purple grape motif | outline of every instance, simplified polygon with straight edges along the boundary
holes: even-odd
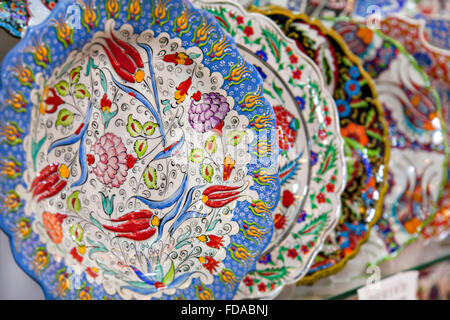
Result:
[[[230,109],[229,103],[226,101],[226,97],[218,93],[213,92],[202,94],[202,99],[197,105],[193,99],[189,109],[189,122],[193,129],[198,132],[203,133],[216,128],[222,125],[223,121]]]

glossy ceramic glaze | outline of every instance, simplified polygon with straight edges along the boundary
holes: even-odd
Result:
[[[259,70],[264,80],[264,94],[273,106],[277,118],[278,134],[278,142],[281,152],[279,159],[279,173],[281,181],[281,200],[275,211],[274,222],[274,234],[269,247],[258,261],[255,271],[248,274],[241,284],[236,298],[266,298],[274,296],[285,284],[294,282],[304,275],[325,237],[336,223],[340,212],[340,195],[344,184],[345,170],[341,138],[339,132],[336,108],[332,98],[324,88],[320,72],[313,62],[296,48],[295,43],[284,36],[281,30],[269,19],[258,14],[247,14],[242,7],[226,1],[208,2],[197,1],[193,3],[207,10],[214,15],[221,25],[236,41],[241,54]]]
[[[395,39],[415,58],[418,64],[427,74],[431,82],[431,86],[436,89],[441,100],[443,118],[448,129],[450,125],[450,51],[432,45],[428,40],[425,21],[421,20],[415,20],[397,15],[390,15],[381,22],[381,29],[383,33]],[[448,182],[443,192],[442,199],[439,206],[437,220],[434,224],[445,226],[442,222],[448,210],[448,204],[450,201],[450,183]],[[447,129],[447,142],[450,141],[450,133]],[[447,176],[450,171],[450,165],[447,166]],[[443,227],[437,230],[443,231]],[[411,40],[414,37],[415,41]]]
[[[21,267],[41,283],[47,298],[73,299],[138,298],[232,299],[242,277],[251,269],[271,238],[273,227],[273,211],[279,200],[279,182],[277,164],[276,123],[272,108],[262,94],[262,81],[258,71],[239,54],[232,38],[226,35],[210,15],[195,8],[187,1],[122,1],[119,6],[110,6],[108,1],[84,1],[80,7],[82,27],[74,30],[66,24],[65,14],[74,1],[62,0],[42,26],[29,28],[23,40],[8,55],[2,63],[2,160],[7,169],[1,172],[8,181],[2,185],[1,227],[12,237],[13,251]]]
[[[337,226],[330,235],[322,250],[317,256],[308,273],[300,282],[305,283],[311,283],[320,278],[336,272],[343,268],[347,261],[357,253],[361,244],[365,242],[368,237],[371,227],[377,220],[381,212],[381,208],[386,187],[385,176],[387,172],[387,162],[389,158],[389,146],[383,112],[377,100],[377,94],[370,77],[363,69],[358,59],[352,54],[338,34],[325,27],[317,21],[312,21],[303,14],[295,15],[285,9],[275,6],[260,10],[285,28],[282,30],[291,38],[296,40],[297,45],[317,62],[324,76],[327,87],[333,94],[338,110],[342,136],[344,137],[347,168],[347,184],[342,196],[342,216]]]
[[[373,31],[364,25],[349,21],[335,22],[333,27],[340,33],[354,53],[362,59],[365,68],[375,80],[380,100],[383,104],[389,127],[389,134],[392,144],[391,159],[389,163],[389,190],[385,198],[383,218],[377,223],[375,237],[379,237],[384,243],[386,249],[378,252],[377,262],[395,255],[408,244],[416,239],[421,229],[431,220],[436,209],[436,203],[446,179],[445,131],[441,113],[439,96],[431,86],[427,76],[419,66],[414,58],[406,52],[399,43],[377,31]]]

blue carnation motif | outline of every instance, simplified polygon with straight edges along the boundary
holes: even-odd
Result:
[[[357,66],[353,66],[349,69],[349,73],[351,77],[351,78],[356,79],[360,76],[360,72]]]
[[[267,75],[262,71],[261,67],[257,66],[255,66],[255,67],[261,76],[264,81],[267,77]]]
[[[416,60],[420,66],[424,66],[428,67],[431,66],[432,62],[431,59],[427,53],[423,52],[418,52],[413,55]]]
[[[317,163],[318,159],[317,157],[317,153],[316,153],[312,151],[311,150],[310,156],[311,154],[311,165],[313,166]]]
[[[258,50],[256,53],[257,56],[264,61],[267,61],[267,53],[266,55],[265,51],[261,50]]]
[[[355,80],[351,79],[349,80],[347,80],[345,84],[345,90],[349,96],[355,96],[357,95],[361,92],[361,88],[359,82]]]
[[[271,255],[270,253],[262,257],[258,260],[258,263],[261,263],[266,265],[271,262],[272,262]]]
[[[305,106],[305,102],[303,98],[298,96],[295,97],[297,104],[297,105],[300,110],[304,110]]]
[[[336,105],[339,115],[340,118],[347,117],[351,114],[351,108],[347,101],[340,99],[339,99],[335,101]]]

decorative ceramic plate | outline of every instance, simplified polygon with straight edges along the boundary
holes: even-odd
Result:
[[[391,15],[381,21],[381,31],[386,35],[394,39],[404,46],[405,50],[413,56],[429,77],[433,88],[437,89],[442,102],[442,112],[447,124],[450,124],[450,104],[448,103],[450,95],[450,51],[439,48],[432,45],[426,40],[425,25],[425,21],[421,20],[415,20],[395,15]],[[447,140],[450,140],[450,133],[447,131]]]
[[[273,230],[273,211],[279,200],[279,181],[277,167],[278,147],[275,140],[275,117],[271,107],[262,95],[262,80],[257,70],[243,59],[237,50],[234,40],[222,31],[213,17],[204,11],[196,9],[187,1],[168,0],[121,2],[121,6],[105,6],[105,1],[85,1],[81,7],[82,29],[71,29],[64,20],[66,10],[74,1],[61,0],[43,25],[29,28],[23,40],[8,55],[2,65],[2,142],[0,150],[4,167],[1,226],[12,238],[14,255],[21,266],[43,286],[47,298],[85,299],[118,298],[142,298],[232,299],[244,274],[255,267],[256,260],[268,244]]]
[[[376,225],[374,237],[382,238],[386,250],[378,252],[378,262],[396,255],[403,248],[416,239],[424,225],[431,220],[436,209],[436,204],[446,179],[446,155],[445,126],[442,120],[439,97],[431,86],[427,76],[417,64],[415,60],[399,43],[376,30],[375,32],[363,25],[348,21],[342,21],[333,23],[333,28],[342,35],[353,52],[361,58],[365,68],[375,80],[380,100],[383,104],[389,128],[390,139],[392,143],[391,158],[389,164],[389,189],[384,201],[383,217]]]
[[[260,10],[284,28],[284,32],[291,38],[296,40],[297,46],[315,60],[323,73],[327,87],[333,94],[338,109],[342,135],[345,142],[344,148],[347,162],[347,184],[342,196],[342,215],[337,226],[330,235],[323,249],[317,256],[308,273],[300,282],[309,283],[338,271],[343,268],[348,260],[357,254],[359,248],[368,238],[371,227],[380,216],[386,185],[385,179],[390,146],[387,140],[387,132],[382,109],[377,100],[377,94],[370,76],[363,69],[357,57],[352,54],[339,35],[332,30],[324,27],[319,21],[312,21],[304,14],[295,15],[283,8],[275,6]]]
[[[447,128],[450,126],[450,51],[436,47],[429,43],[426,36],[425,25],[425,20],[415,20],[395,15],[391,15],[381,21],[381,29],[385,35],[390,36],[403,45],[408,52],[413,55],[420,67],[422,67],[430,79],[432,87],[437,90],[442,103],[442,112]],[[448,181],[441,200],[437,217],[438,221],[442,220],[448,210],[448,204],[450,201],[450,181]],[[447,177],[450,173],[450,164],[447,164]],[[450,141],[450,133],[447,129],[447,142]],[[439,226],[442,223],[436,222]]]
[[[269,247],[262,258],[258,260],[255,271],[248,274],[241,283],[236,298],[269,298],[277,294],[285,284],[295,282],[305,274],[326,236],[337,222],[340,211],[340,195],[344,186],[345,170],[343,152],[336,109],[332,98],[323,86],[323,80],[318,69],[313,62],[296,48],[293,41],[285,37],[281,30],[269,19],[258,14],[246,13],[242,7],[228,1],[195,1],[194,4],[207,10],[214,15],[224,29],[235,39],[241,54],[259,70],[264,80],[264,94],[271,103],[276,115],[278,131],[277,139],[281,152],[279,159],[279,173],[281,181],[281,201],[275,211],[274,221],[275,231]]]

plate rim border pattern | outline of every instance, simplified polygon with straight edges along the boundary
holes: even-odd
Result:
[[[23,56],[27,53],[26,48],[27,42],[31,41],[31,35],[38,32],[41,27],[48,27],[47,31],[51,29],[50,21],[64,10],[72,3],[78,3],[74,0],[60,0],[53,10],[50,13],[41,23],[28,27],[23,37],[5,56],[0,65],[0,97],[3,104],[1,108],[5,109],[8,107],[4,103],[7,98],[9,88],[14,87],[18,88],[16,84],[7,84],[11,77],[6,74],[7,69],[11,69],[12,63],[16,54]],[[41,287],[46,299],[55,299],[47,283],[44,282],[41,276],[34,274],[30,266],[23,264],[20,258],[22,255],[16,248],[15,243],[16,237],[12,231],[5,222],[6,218],[5,210],[3,207],[0,222],[0,230],[8,236],[12,254],[16,263],[20,268],[24,272]],[[212,21],[215,27],[220,27],[211,15],[205,11],[194,7],[189,1],[181,0],[177,1],[180,6],[185,2],[189,3],[190,8],[207,17],[208,21]],[[263,106],[270,117],[270,122],[268,130],[273,131],[273,123],[275,120],[274,112],[267,100],[263,97]],[[269,243],[271,237],[266,237],[266,240],[258,246],[259,250],[258,254],[252,259],[253,261],[248,264],[246,269],[251,270],[260,254]],[[221,35],[225,36],[231,43],[233,50],[237,53],[238,57],[242,57],[238,51],[234,39],[229,36],[226,32],[219,30]],[[246,62],[250,66],[251,72],[256,80],[255,88],[262,85],[262,80],[254,67]],[[140,33],[136,28],[136,21],[124,18],[121,25],[132,25],[136,33]],[[90,36],[88,40],[82,40],[81,43],[87,43],[96,32],[103,30],[99,26],[90,31]],[[13,183],[10,190],[14,190],[19,185],[24,184],[23,177]],[[276,203],[280,200],[280,190],[275,185]],[[152,9],[159,0],[151,0],[141,4],[142,6],[147,3],[152,5]],[[269,208],[269,214],[271,218],[263,221],[271,223],[274,210]],[[273,231],[273,223],[266,224],[270,236]],[[106,16],[106,12],[102,12],[99,19],[105,19],[102,23],[107,21]],[[65,49],[70,52],[83,50],[75,46],[69,50]],[[90,0],[95,2],[96,5],[100,5],[101,0]],[[121,3],[121,8],[127,8],[127,3]],[[276,185],[279,185],[279,177],[276,173]],[[34,72],[37,65],[34,61],[32,64]],[[36,88],[37,84],[34,84],[29,90]],[[2,193],[6,194],[7,190],[2,188]],[[103,284],[98,284],[99,287],[104,290]],[[236,285],[232,291],[236,292],[238,286]],[[181,292],[176,292],[172,297],[179,295]],[[146,30],[152,30],[151,26],[147,26]],[[27,106],[31,106],[32,102],[28,101]],[[43,69],[36,73],[45,73]],[[23,149],[23,142],[18,145]],[[22,116],[18,113],[16,113],[18,118]],[[59,67],[55,63],[52,67]],[[67,266],[65,262],[62,262],[63,266]],[[20,217],[26,216],[23,212]],[[27,111],[21,114],[29,114]],[[275,147],[275,151],[278,151],[278,147]],[[233,236],[239,236],[239,231],[238,233]],[[167,295],[163,293],[162,298]],[[242,273],[243,278],[246,273]],[[112,296],[119,294],[116,292]],[[23,207],[18,210],[24,210]],[[246,117],[249,119],[250,114]],[[232,110],[237,110],[236,107]],[[40,238],[37,239],[40,243]],[[177,291],[181,289],[177,288]]]

